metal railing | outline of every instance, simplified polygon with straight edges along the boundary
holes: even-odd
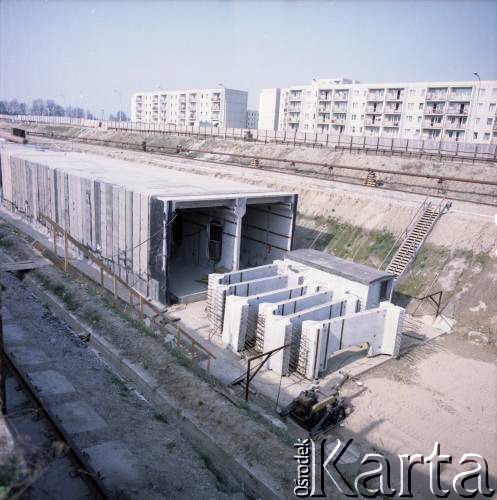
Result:
[[[400,246],[407,237],[415,225],[422,214],[430,205],[430,200],[427,196],[420,205],[405,228],[395,241],[389,251],[385,256],[384,259],[378,268],[380,270],[384,269],[387,262],[389,258],[393,253],[396,248]]]
[[[161,123],[126,122],[91,120],[80,118],[56,117],[21,115],[0,115],[0,119],[13,122],[40,123],[45,123],[53,125],[70,125],[135,133],[165,134],[191,136],[203,138],[208,137],[247,141],[247,132],[250,131],[250,140],[254,142],[289,144],[297,146],[323,147],[338,150],[361,151],[368,153],[409,156],[445,158],[457,161],[497,161],[497,144],[493,142],[489,144],[469,142],[441,141],[437,139],[414,139],[392,138],[362,135],[350,135],[333,133],[303,132],[296,130],[268,130],[237,128],[201,127]]]
[[[210,363],[215,357],[210,351],[178,325],[176,319],[169,317],[166,310],[160,308],[114,273],[104,262],[85,246],[73,237],[63,228],[44,214],[40,213],[39,218],[41,222],[49,225],[52,238],[52,251],[55,262],[61,270],[68,273],[70,264],[68,245],[71,244],[88,259],[99,268],[99,284],[105,290],[105,274],[111,277],[112,283],[112,291],[114,298],[114,304],[118,303],[119,299],[124,300],[119,296],[118,285],[124,288],[128,293],[128,303],[133,309],[137,309],[142,320],[149,319],[161,328],[166,324],[165,328],[171,325],[176,338],[176,343],[179,348],[182,340],[189,345],[192,361],[198,359],[197,353],[203,354],[206,358],[206,371],[210,372]],[[58,261],[57,240],[58,235],[62,236],[64,247],[64,256],[62,261]],[[37,240],[34,245],[38,244],[39,250],[44,249],[43,243]],[[145,307],[151,311],[151,315],[147,316]],[[76,271],[81,272],[79,268],[75,267]]]

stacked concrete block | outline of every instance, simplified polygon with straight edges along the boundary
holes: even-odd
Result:
[[[302,327],[302,340],[306,347],[306,351],[301,353],[305,360],[299,370],[306,377],[310,379],[318,378],[319,374],[326,370],[327,361],[334,353],[352,346],[366,343],[369,345],[368,356],[374,356],[380,354],[385,354],[396,357],[399,353],[404,314],[404,309],[387,302],[382,302],[379,307],[355,314],[342,316],[326,321],[305,321]]]
[[[342,349],[365,342],[370,344],[369,355],[381,353],[393,355],[398,354],[403,309],[381,300],[383,296],[390,300],[393,291],[394,277],[388,273],[311,250],[298,250],[289,253],[281,260],[274,261],[272,265],[266,265],[231,273],[211,275],[209,279],[209,313],[214,333],[222,334],[222,342],[229,349],[237,353],[250,348],[258,352],[267,352],[289,345],[270,356],[267,366],[277,374],[286,375],[295,372],[312,379],[318,376],[330,355]]]

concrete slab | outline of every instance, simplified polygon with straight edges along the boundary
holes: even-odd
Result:
[[[101,418],[93,408],[83,401],[74,401],[52,408],[52,409],[60,420],[64,428],[70,433],[76,433],[90,431],[100,429],[106,426],[106,422]]]
[[[134,459],[129,450],[120,441],[109,441],[104,443],[100,444],[84,449],[90,458],[90,463],[95,470],[102,474],[104,478],[104,483],[111,489],[119,487],[122,488],[122,484],[132,482],[138,480],[140,476]]]
[[[14,377],[8,376],[6,379],[6,385],[7,407],[7,411],[10,412],[14,410],[15,408],[24,404],[29,401],[29,399],[23,390],[16,390],[19,386],[18,381]]]
[[[5,307],[3,307],[2,310],[2,319],[4,323],[11,321],[14,319],[12,313]]]
[[[44,363],[51,361],[46,353],[38,349],[32,347],[26,346],[15,346],[6,350],[14,357],[15,361],[21,365],[32,365]]]
[[[281,193],[264,187],[201,175],[193,173],[180,172],[151,165],[147,165],[147,175],[143,175],[143,166],[138,163],[86,153],[64,152],[49,150],[42,150],[36,147],[8,144],[1,147],[16,158],[22,159],[27,162],[33,162],[48,166],[53,169],[79,177],[116,185],[137,192],[179,200],[201,199],[232,198],[243,196],[250,198],[258,198],[291,195],[293,193]]]
[[[22,328],[15,324],[10,324],[8,323],[3,326],[3,330],[4,340],[7,344],[14,343],[24,342],[26,337],[24,332]]]
[[[54,370],[47,370],[45,371],[41,371],[28,373],[29,377],[41,395],[51,395],[75,392],[75,389],[71,383],[60,373]]]

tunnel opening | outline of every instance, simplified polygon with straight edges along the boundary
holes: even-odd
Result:
[[[240,267],[245,268],[267,264],[274,260],[283,258],[286,252],[291,250],[291,244],[293,235],[294,223],[293,205],[284,203],[261,203],[251,204],[247,203],[246,212],[242,220],[240,254]]]
[[[291,249],[293,226],[293,203],[252,203],[242,204],[242,209],[231,200],[227,200],[218,206],[192,206],[182,207],[181,203],[177,204],[172,215],[169,234],[170,246],[168,262],[168,285],[171,303],[185,303],[205,299],[207,295],[208,275],[212,273],[223,273],[256,265],[261,265],[283,257],[286,251]]]

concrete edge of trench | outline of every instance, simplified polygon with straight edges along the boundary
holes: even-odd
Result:
[[[275,490],[274,486],[253,474],[246,465],[241,462],[239,458],[226,451],[185,412],[160,389],[156,380],[144,370],[122,355],[120,351],[104,338],[96,333],[82,322],[74,315],[66,310],[52,294],[44,289],[30,276],[26,276],[24,282],[37,293],[37,297],[44,303],[58,316],[71,326],[78,333],[89,337],[89,344],[120,377],[131,382],[153,407],[171,412],[175,415],[178,424],[188,437],[191,444],[202,456],[207,456],[217,472],[231,485],[235,486],[251,497],[266,499],[282,499],[286,498],[285,492]],[[226,470],[230,471],[228,476]]]

